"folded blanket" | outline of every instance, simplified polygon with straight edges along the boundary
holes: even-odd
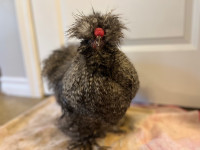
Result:
[[[110,146],[112,150],[200,150],[200,128],[199,111],[186,111],[177,107],[169,107],[149,106],[133,105],[128,109],[126,116],[126,124],[121,128],[127,131],[127,132],[123,134],[108,133],[105,138],[98,141],[100,145],[105,145]],[[56,103],[54,97],[50,97],[35,107],[31,110],[25,113],[6,124],[0,127],[0,150],[64,150],[66,149],[69,138],[62,133],[57,127],[57,120],[61,114],[60,108]]]

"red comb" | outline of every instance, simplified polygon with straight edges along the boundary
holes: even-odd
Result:
[[[96,37],[99,36],[103,37],[104,35],[104,30],[101,28],[96,28],[94,32],[94,33]]]

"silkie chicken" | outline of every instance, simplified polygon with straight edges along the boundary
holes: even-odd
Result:
[[[80,14],[76,15],[75,22],[67,32],[70,37],[81,39],[80,46],[70,46],[54,51],[44,62],[43,75],[48,79],[50,88],[52,88],[55,94],[56,100],[61,107],[63,113],[60,119],[60,127],[64,133],[71,137],[68,149],[92,150],[95,149],[106,149],[106,146],[99,146],[95,139],[102,137],[109,131],[118,124],[125,114],[130,105],[131,101],[135,96],[139,87],[139,81],[137,73],[133,65],[122,51],[119,50],[119,45],[123,35],[122,30],[127,28],[120,22],[119,17],[111,12],[104,14],[102,14],[93,10],[92,14],[87,16]]]

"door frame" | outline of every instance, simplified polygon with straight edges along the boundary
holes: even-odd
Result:
[[[38,52],[38,47],[36,38],[36,34],[34,24],[32,8],[31,4],[31,0],[15,0],[15,5],[17,17],[19,32],[22,49],[23,57],[25,66],[26,76],[30,90],[30,92],[29,96],[31,97],[40,98],[44,96],[44,93],[42,81],[40,64]]]

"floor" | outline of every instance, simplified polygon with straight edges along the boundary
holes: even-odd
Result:
[[[0,93],[0,126],[24,112],[31,108],[35,105],[42,101],[43,97],[42,99],[30,98],[18,97],[5,95]]]
[[[107,134],[103,139],[97,139],[98,144],[101,146],[108,146],[112,149],[117,150],[167,150],[171,149],[176,150],[199,150],[200,144],[200,138],[199,111],[186,111],[177,107],[169,106],[147,105],[134,105],[127,110],[127,116],[124,120],[124,122],[121,127],[124,132],[123,134],[111,133]],[[60,108],[57,104],[54,97],[50,97],[44,101],[44,104],[39,107],[34,111],[28,115],[18,118],[18,121],[14,122],[3,128],[0,128],[0,150],[27,150],[46,149],[57,150],[66,149],[68,145],[69,139],[66,135],[61,132],[58,127],[58,118],[61,114]],[[94,147],[98,149],[97,145]],[[8,132],[4,132],[7,130]]]

